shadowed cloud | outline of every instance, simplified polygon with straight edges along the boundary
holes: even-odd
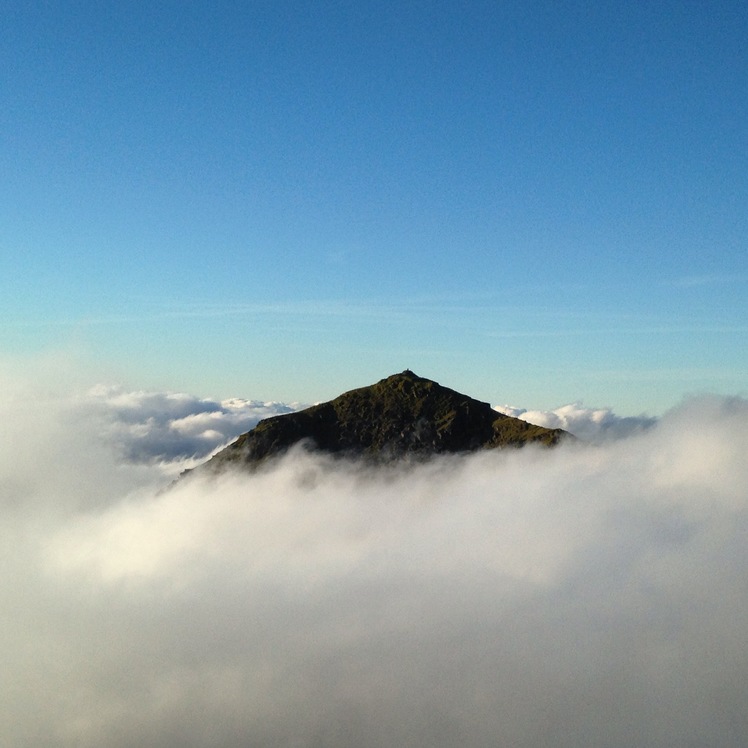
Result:
[[[706,397],[687,401],[650,428],[594,447],[576,442],[551,451],[535,449],[445,457],[408,469],[367,467],[297,451],[252,476],[229,473],[214,480],[194,480],[159,494],[165,478],[159,465],[123,461],[115,443],[98,435],[113,420],[75,398],[48,403],[43,418],[22,420],[30,402],[3,404],[4,433],[9,437],[0,467],[4,490],[2,616],[0,629],[4,644],[2,733],[11,746],[320,746],[465,745],[559,746],[704,745],[725,748],[744,744],[748,662],[744,639],[748,615],[745,538],[748,527],[748,402],[738,398]],[[179,422],[204,406],[140,397],[134,424],[151,408]],[[93,393],[92,399],[111,403],[113,394]]]

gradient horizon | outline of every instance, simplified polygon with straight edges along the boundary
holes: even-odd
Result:
[[[4,12],[0,209],[0,359],[44,362],[66,355],[92,379],[207,396],[317,402],[407,368],[491,403],[545,409],[580,400],[626,413],[662,413],[690,393],[745,394],[748,375],[746,306],[748,171],[747,9],[735,1],[704,6],[528,3],[518,7],[494,3],[285,3],[83,4],[36,7],[10,2]]]

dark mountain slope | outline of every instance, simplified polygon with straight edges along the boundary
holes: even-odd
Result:
[[[311,448],[334,454],[367,458],[377,462],[387,462],[409,456],[422,458],[441,453],[459,453],[491,448],[516,447],[529,443],[553,445],[568,434],[562,430],[539,427],[496,412],[488,405],[406,370],[369,386],[347,392],[331,401],[319,404],[298,412],[267,418],[209,460],[205,467],[216,472],[233,465],[251,467],[282,453],[302,441]]]

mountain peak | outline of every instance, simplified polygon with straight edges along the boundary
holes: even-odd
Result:
[[[490,405],[445,387],[408,370],[389,376],[372,385],[348,391],[330,401],[318,404],[303,410],[266,419],[216,455],[205,465],[212,470],[221,470],[232,465],[254,467],[300,443],[325,453],[365,458],[377,462],[388,462],[407,457],[424,459],[437,454],[466,452],[536,443],[549,446],[556,444],[566,433],[559,429],[548,429],[496,412]]]

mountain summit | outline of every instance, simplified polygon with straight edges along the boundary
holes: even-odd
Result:
[[[406,370],[369,386],[349,391],[328,402],[318,404],[297,412],[270,417],[259,422],[255,428],[241,436],[206,463],[206,468],[219,471],[230,466],[254,467],[267,459],[281,454],[300,442],[325,453],[368,458],[376,462],[388,462],[406,457],[425,458],[436,454],[469,452],[482,449],[523,446],[529,442],[552,446],[567,434],[563,430],[543,428],[497,412],[489,405]]]

